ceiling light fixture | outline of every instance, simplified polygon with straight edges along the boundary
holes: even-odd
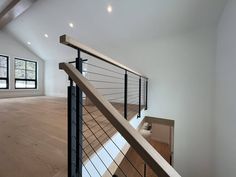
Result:
[[[69,25],[72,29],[74,26],[74,24],[73,23],[69,23]]]
[[[44,34],[45,38],[48,38],[49,37],[48,34]]]
[[[31,42],[27,42],[28,45],[31,45]]]
[[[108,5],[107,10],[110,14],[112,11],[112,6],[110,5]]]

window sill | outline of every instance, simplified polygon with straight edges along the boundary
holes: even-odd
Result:
[[[20,91],[18,92],[25,91],[39,91],[39,89],[27,89],[23,88],[25,89],[0,89],[0,92],[17,92]]]

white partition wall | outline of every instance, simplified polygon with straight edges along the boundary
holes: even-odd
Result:
[[[0,89],[0,98],[16,97],[31,96],[37,96],[44,95],[44,61],[28,49],[27,48],[27,47],[22,44],[17,42],[13,37],[6,32],[0,31],[0,54],[5,55],[9,57],[9,89]],[[35,89],[15,89],[15,78],[14,63],[14,59],[16,58],[20,58],[29,60],[37,62],[37,88]]]

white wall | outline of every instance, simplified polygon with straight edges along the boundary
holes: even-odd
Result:
[[[0,90],[0,98],[13,97],[31,96],[42,95],[44,94],[44,79],[43,81],[44,73],[44,63],[42,59],[41,59],[14,39],[9,35],[6,32],[0,31],[0,54],[1,54],[9,56],[10,71],[9,76],[10,78],[9,83],[10,89],[8,90]],[[16,57],[32,60],[33,61],[37,61],[38,65],[38,89],[19,89],[15,89],[14,76],[14,58]]]
[[[210,27],[205,29],[201,29],[187,33],[159,40],[147,41],[143,41],[137,44],[123,44],[123,46],[98,46],[96,49],[124,64],[133,68],[137,71],[146,75],[150,78],[149,89],[149,104],[148,115],[173,119],[175,120],[175,167],[180,174],[184,177],[212,177],[212,126],[213,122],[212,117],[212,102],[214,93],[212,93],[213,88],[216,52],[216,27]],[[46,62],[46,92],[47,96],[52,94],[60,95],[66,95],[67,78],[64,72],[58,70],[58,61]],[[56,80],[51,79],[56,77]]]
[[[121,88],[119,89],[103,90],[99,90],[101,94],[106,94],[117,93],[113,95],[106,95],[105,97],[113,102],[118,102],[116,103],[124,102],[124,75],[125,71],[119,68],[95,58],[82,53],[82,59],[88,59],[88,63],[101,67],[109,69],[109,71],[99,68],[94,67],[90,65],[83,64],[83,70],[87,70],[91,72],[103,74],[109,77],[88,73],[86,74],[86,78],[90,80],[94,80],[112,82],[116,83],[93,82],[90,83],[96,88]],[[75,55],[74,59],[57,61],[59,60],[51,60],[45,61],[45,94],[48,96],[53,96],[66,97],[67,93],[67,87],[69,84],[67,75],[64,71],[60,71],[58,65],[59,67],[59,62],[63,62],[74,61],[76,57]],[[140,78],[132,74],[128,73],[130,77],[127,79],[132,79],[132,81],[128,82],[128,98],[128,103],[133,104],[138,104],[138,92],[137,94],[138,86],[138,79]],[[144,80],[142,80],[142,85],[141,89],[142,89],[141,95],[143,99],[141,99],[141,104],[145,105],[144,95],[145,87]],[[129,90],[132,87],[137,87],[137,90]],[[137,99],[133,97],[137,95]],[[120,97],[122,99],[116,99]]]
[[[214,158],[215,166],[215,177],[236,177],[236,170],[235,166],[236,162],[236,137],[235,139],[236,131],[236,67],[236,0],[229,0],[228,3],[220,20],[218,28],[218,44],[217,51],[216,74],[216,93],[215,116],[215,154],[215,160]]]
[[[60,70],[59,71],[59,61],[55,60],[51,60],[49,61],[45,61],[45,95],[50,96],[67,97],[67,87],[69,84],[67,75],[64,71]],[[68,62],[62,60],[61,62]]]
[[[213,88],[216,48],[216,27],[206,29],[202,29],[181,35],[162,40],[145,42],[127,46],[117,47],[112,50],[108,50],[109,55],[121,60],[119,61],[137,70],[139,72],[144,73],[150,78],[149,97],[149,107],[147,115],[169,118],[175,120],[175,167],[180,174],[184,177],[212,177],[212,102],[214,93],[212,93]]]

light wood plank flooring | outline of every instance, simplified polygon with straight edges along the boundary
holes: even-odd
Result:
[[[62,98],[44,97],[33,97],[29,98],[22,98],[0,99],[0,177],[66,177],[67,161],[67,108],[66,99]],[[91,116],[85,114],[85,123],[86,121],[88,126],[84,125],[83,130],[86,138],[92,145],[95,150],[101,147],[96,139],[88,129],[89,126],[103,144],[108,138],[104,136],[104,132],[100,130],[101,128],[93,121],[91,121]],[[114,128],[109,124],[103,116],[96,118],[96,119],[111,137],[116,132]],[[93,116],[96,117],[101,114],[95,107],[90,105],[91,106],[86,106],[86,109],[93,112]],[[92,149],[84,139],[84,147],[85,151],[89,156],[93,153]],[[113,104],[117,109],[122,112],[124,107],[120,104]],[[131,110],[137,109],[137,105],[129,105],[129,109]],[[129,118],[133,117],[136,113],[133,111],[129,111]],[[86,156],[84,154],[84,160],[86,160]]]

